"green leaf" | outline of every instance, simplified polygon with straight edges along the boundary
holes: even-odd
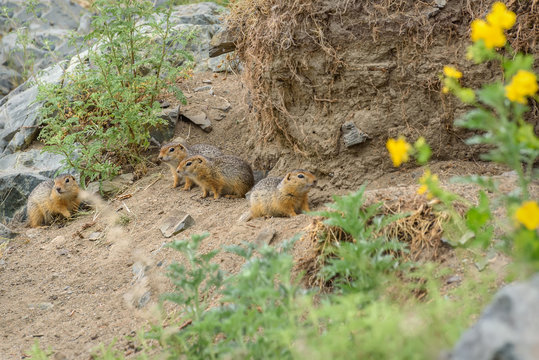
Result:
[[[534,57],[530,54],[523,54],[519,53],[515,55],[514,59],[504,59],[502,64],[504,68],[505,72],[505,76],[508,80],[512,78],[514,74],[515,74],[520,70],[524,70],[531,71],[534,61]]]
[[[505,90],[501,82],[496,82],[496,83],[484,85],[477,93],[479,98],[481,102],[492,107],[500,115],[507,117],[509,110],[508,106],[509,104],[505,97]]]
[[[423,137],[420,137],[414,144],[414,148],[416,151],[416,159],[418,163],[423,165],[427,163],[429,160],[432,152],[429,145],[428,145]]]
[[[456,121],[455,124],[460,127],[471,129],[486,130],[491,128],[496,125],[496,118],[491,112],[481,109],[474,109],[469,112],[462,118]]]

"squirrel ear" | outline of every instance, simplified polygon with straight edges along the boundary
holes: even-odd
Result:
[[[289,181],[291,176],[291,173],[287,173],[286,178],[287,181]]]
[[[198,157],[197,159],[199,163],[202,163],[203,161],[201,157]]]

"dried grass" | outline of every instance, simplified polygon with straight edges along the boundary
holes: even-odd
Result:
[[[391,0],[333,0],[237,0],[231,3],[227,23],[228,28],[236,38],[236,53],[245,66],[242,75],[248,90],[253,110],[250,119],[253,134],[264,143],[269,140],[280,139],[298,153],[306,156],[319,155],[306,146],[304,133],[292,135],[308,118],[291,112],[288,105],[307,100],[302,98],[291,98],[289,90],[298,85],[305,90],[301,95],[312,93],[310,101],[318,106],[321,114],[335,113],[342,109],[338,99],[347,94],[340,94],[333,81],[325,83],[317,79],[307,79],[304,70],[309,68],[311,54],[324,55],[324,72],[336,79],[349,68],[342,55],[343,49],[354,43],[370,37],[375,42],[381,37],[399,37],[396,47],[404,46],[416,53],[413,57],[421,58],[437,36],[461,39],[467,37],[470,20],[485,15],[493,1],[481,1],[463,0],[448,3],[436,17],[435,1]],[[508,34],[511,44],[518,50],[528,52],[536,51],[539,27],[539,11],[538,0],[526,1],[511,0],[507,5],[518,14],[517,26]],[[437,73],[432,76],[437,79]]]
[[[448,218],[447,214],[432,209],[436,202],[426,200],[423,196],[415,195],[411,197],[403,197],[396,201],[383,205],[382,214],[391,215],[399,213],[409,213],[409,216],[400,219],[385,227],[380,235],[384,235],[388,239],[395,239],[408,245],[408,252],[402,252],[394,255],[408,261],[439,261],[449,249],[442,241],[443,224]],[[325,280],[318,277],[319,270],[323,267],[327,260],[327,248],[343,242],[351,242],[355,240],[340,228],[326,225],[321,218],[316,218],[306,229],[301,241],[308,241],[312,246],[312,251],[307,253],[298,263],[298,269],[305,271],[308,286],[327,287]]]

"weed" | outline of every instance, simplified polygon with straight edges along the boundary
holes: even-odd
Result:
[[[120,214],[120,215],[117,220],[117,224],[124,227],[128,225],[131,221],[132,220],[130,216],[125,214]]]
[[[67,74],[63,84],[48,84],[40,86],[38,100],[44,102],[41,112],[43,128],[39,136],[45,144],[45,151],[64,155],[64,168],[72,168],[80,173],[81,184],[84,188],[89,181],[109,179],[119,173],[124,166],[136,168],[146,161],[142,153],[149,147],[150,129],[166,122],[157,116],[160,108],[157,98],[165,88],[175,94],[181,101],[185,101],[182,92],[172,85],[189,63],[176,67],[167,56],[168,49],[178,43],[185,45],[189,34],[181,33],[172,35],[170,18],[173,8],[169,6],[155,9],[149,0],[136,1],[130,0],[96,0],[93,6],[98,15],[93,20],[93,30],[84,38],[89,52],[77,56],[78,63]],[[190,61],[190,55],[179,49],[176,54]]]
[[[326,206],[331,210],[314,213],[326,217],[325,224],[332,226],[337,226],[352,236],[353,241],[337,243],[329,248],[324,256],[329,256],[327,264],[321,272],[320,276],[328,280],[335,279],[334,283],[342,292],[355,291],[370,291],[380,284],[382,276],[389,271],[398,269],[403,266],[395,256],[397,252],[405,251],[405,245],[393,239],[389,241],[381,234],[382,229],[392,222],[406,216],[402,214],[390,216],[379,215],[380,203],[365,206],[363,197],[366,186],[364,184],[358,191],[347,196],[334,196],[334,202]]]

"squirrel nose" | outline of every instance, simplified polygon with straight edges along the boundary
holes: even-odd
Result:
[[[158,156],[158,160],[162,160],[164,158],[162,156]]]
[[[59,187],[57,187],[56,190],[59,194],[61,192],[61,188]]]

